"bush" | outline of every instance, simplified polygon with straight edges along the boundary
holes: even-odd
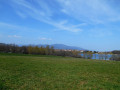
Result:
[[[111,60],[116,61],[120,61],[120,55],[114,55],[114,53],[110,59]]]

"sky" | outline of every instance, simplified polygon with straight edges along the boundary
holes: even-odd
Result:
[[[0,43],[10,43],[26,45],[27,44],[36,44],[34,45],[41,44],[63,44],[71,46],[76,46],[90,50],[104,51],[119,50],[120,50],[120,0],[0,0]]]

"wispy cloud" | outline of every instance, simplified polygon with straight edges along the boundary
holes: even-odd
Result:
[[[62,21],[58,23],[50,23],[61,30],[64,30],[74,32],[78,32],[83,30],[80,28],[78,28],[84,24],[74,25],[66,23],[69,21],[64,20],[66,21]]]
[[[47,38],[43,37],[44,38],[39,38],[39,40],[53,40],[51,38]]]
[[[11,0],[12,2],[12,3],[11,5],[16,9],[16,13],[23,18],[27,16],[30,17],[34,18],[35,19],[51,25],[61,30],[64,30],[74,32],[82,31],[80,27],[77,27],[79,26],[68,22],[64,23],[60,23],[65,21],[68,21],[63,19],[58,21],[53,19],[52,18],[56,12],[54,12],[53,8],[52,8],[43,0],[39,0],[41,1],[37,0],[32,2],[36,4],[29,3],[31,2],[29,1],[30,2],[23,0]]]
[[[89,30],[89,34],[87,34],[91,37],[96,38],[100,38],[109,37],[113,35],[113,31],[109,30],[106,29],[108,28],[93,28]]]
[[[8,23],[0,22],[0,27],[12,28],[17,29],[18,27],[19,26],[13,25]]]
[[[43,22],[53,26],[59,30],[62,30],[74,32],[78,32],[83,31],[83,29],[82,27],[86,25],[86,26],[92,24],[102,24],[107,22],[120,21],[120,13],[113,8],[108,1],[109,0],[95,0],[94,2],[91,0],[75,0],[77,1],[71,0],[54,0],[51,2],[56,2],[60,5],[56,9],[52,7],[55,5],[50,5],[50,2],[47,3],[45,0],[34,0],[36,1],[30,0],[31,1],[23,0],[11,0],[11,4],[15,10],[16,12],[21,18],[30,17],[34,19],[39,20],[41,22]],[[55,15],[58,15],[58,11],[61,15],[67,15],[71,17],[71,19],[75,19],[80,22],[76,24],[71,22],[68,19],[59,17],[61,19],[57,20],[52,17],[58,17]]]
[[[26,15],[24,13],[17,11],[16,12],[20,17],[25,18],[26,18]]]
[[[111,6],[109,2],[111,1],[109,0],[93,0],[95,1],[91,0],[56,0],[61,4],[62,8],[61,11],[66,14],[81,21],[83,21],[89,23],[99,23],[97,24],[111,21],[120,21],[120,15],[119,11],[115,11],[115,9]]]
[[[8,35],[9,38],[21,38],[23,36],[15,35]]]
[[[33,32],[34,31],[35,32],[40,30],[38,29],[37,29],[33,28],[35,29],[27,27],[14,24],[12,24],[4,22],[0,22],[0,28],[4,27],[3,28],[6,30],[10,30],[21,31]],[[3,29],[1,29],[1,30],[2,30]]]

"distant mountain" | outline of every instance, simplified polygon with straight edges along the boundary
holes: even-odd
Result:
[[[55,50],[56,49],[63,49],[70,50],[68,49],[73,50],[88,50],[86,49],[82,49],[84,48],[74,46],[70,46],[62,44],[53,44],[48,46],[51,46],[49,47],[53,46]],[[31,46],[37,46],[42,47],[40,46],[46,47],[48,45],[46,44],[39,44],[37,45],[31,44]],[[23,45],[18,45],[21,46],[25,46]],[[24,45],[27,46],[29,45]]]
[[[69,50],[67,49],[76,50],[87,50],[79,47],[74,46],[70,46],[62,44],[53,44],[48,46],[51,46],[49,47],[53,46],[55,50],[56,49],[64,49]],[[37,45],[40,46],[46,47],[48,45]]]

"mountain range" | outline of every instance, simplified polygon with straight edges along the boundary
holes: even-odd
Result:
[[[80,47],[72,46],[70,46],[62,44],[53,44],[48,46],[52,47],[53,45],[54,49],[59,49],[72,50],[88,50]],[[31,46],[37,46],[41,47],[41,46],[45,47],[49,44],[39,44],[37,45],[31,44]],[[21,46],[29,46],[27,45],[18,45]]]
[[[87,50],[80,47],[72,46],[70,46],[62,44],[53,44],[48,46],[51,46],[49,47],[53,46],[55,50],[56,49],[63,49],[70,50],[68,49],[73,50]],[[48,45],[37,45],[40,46],[46,47]]]

